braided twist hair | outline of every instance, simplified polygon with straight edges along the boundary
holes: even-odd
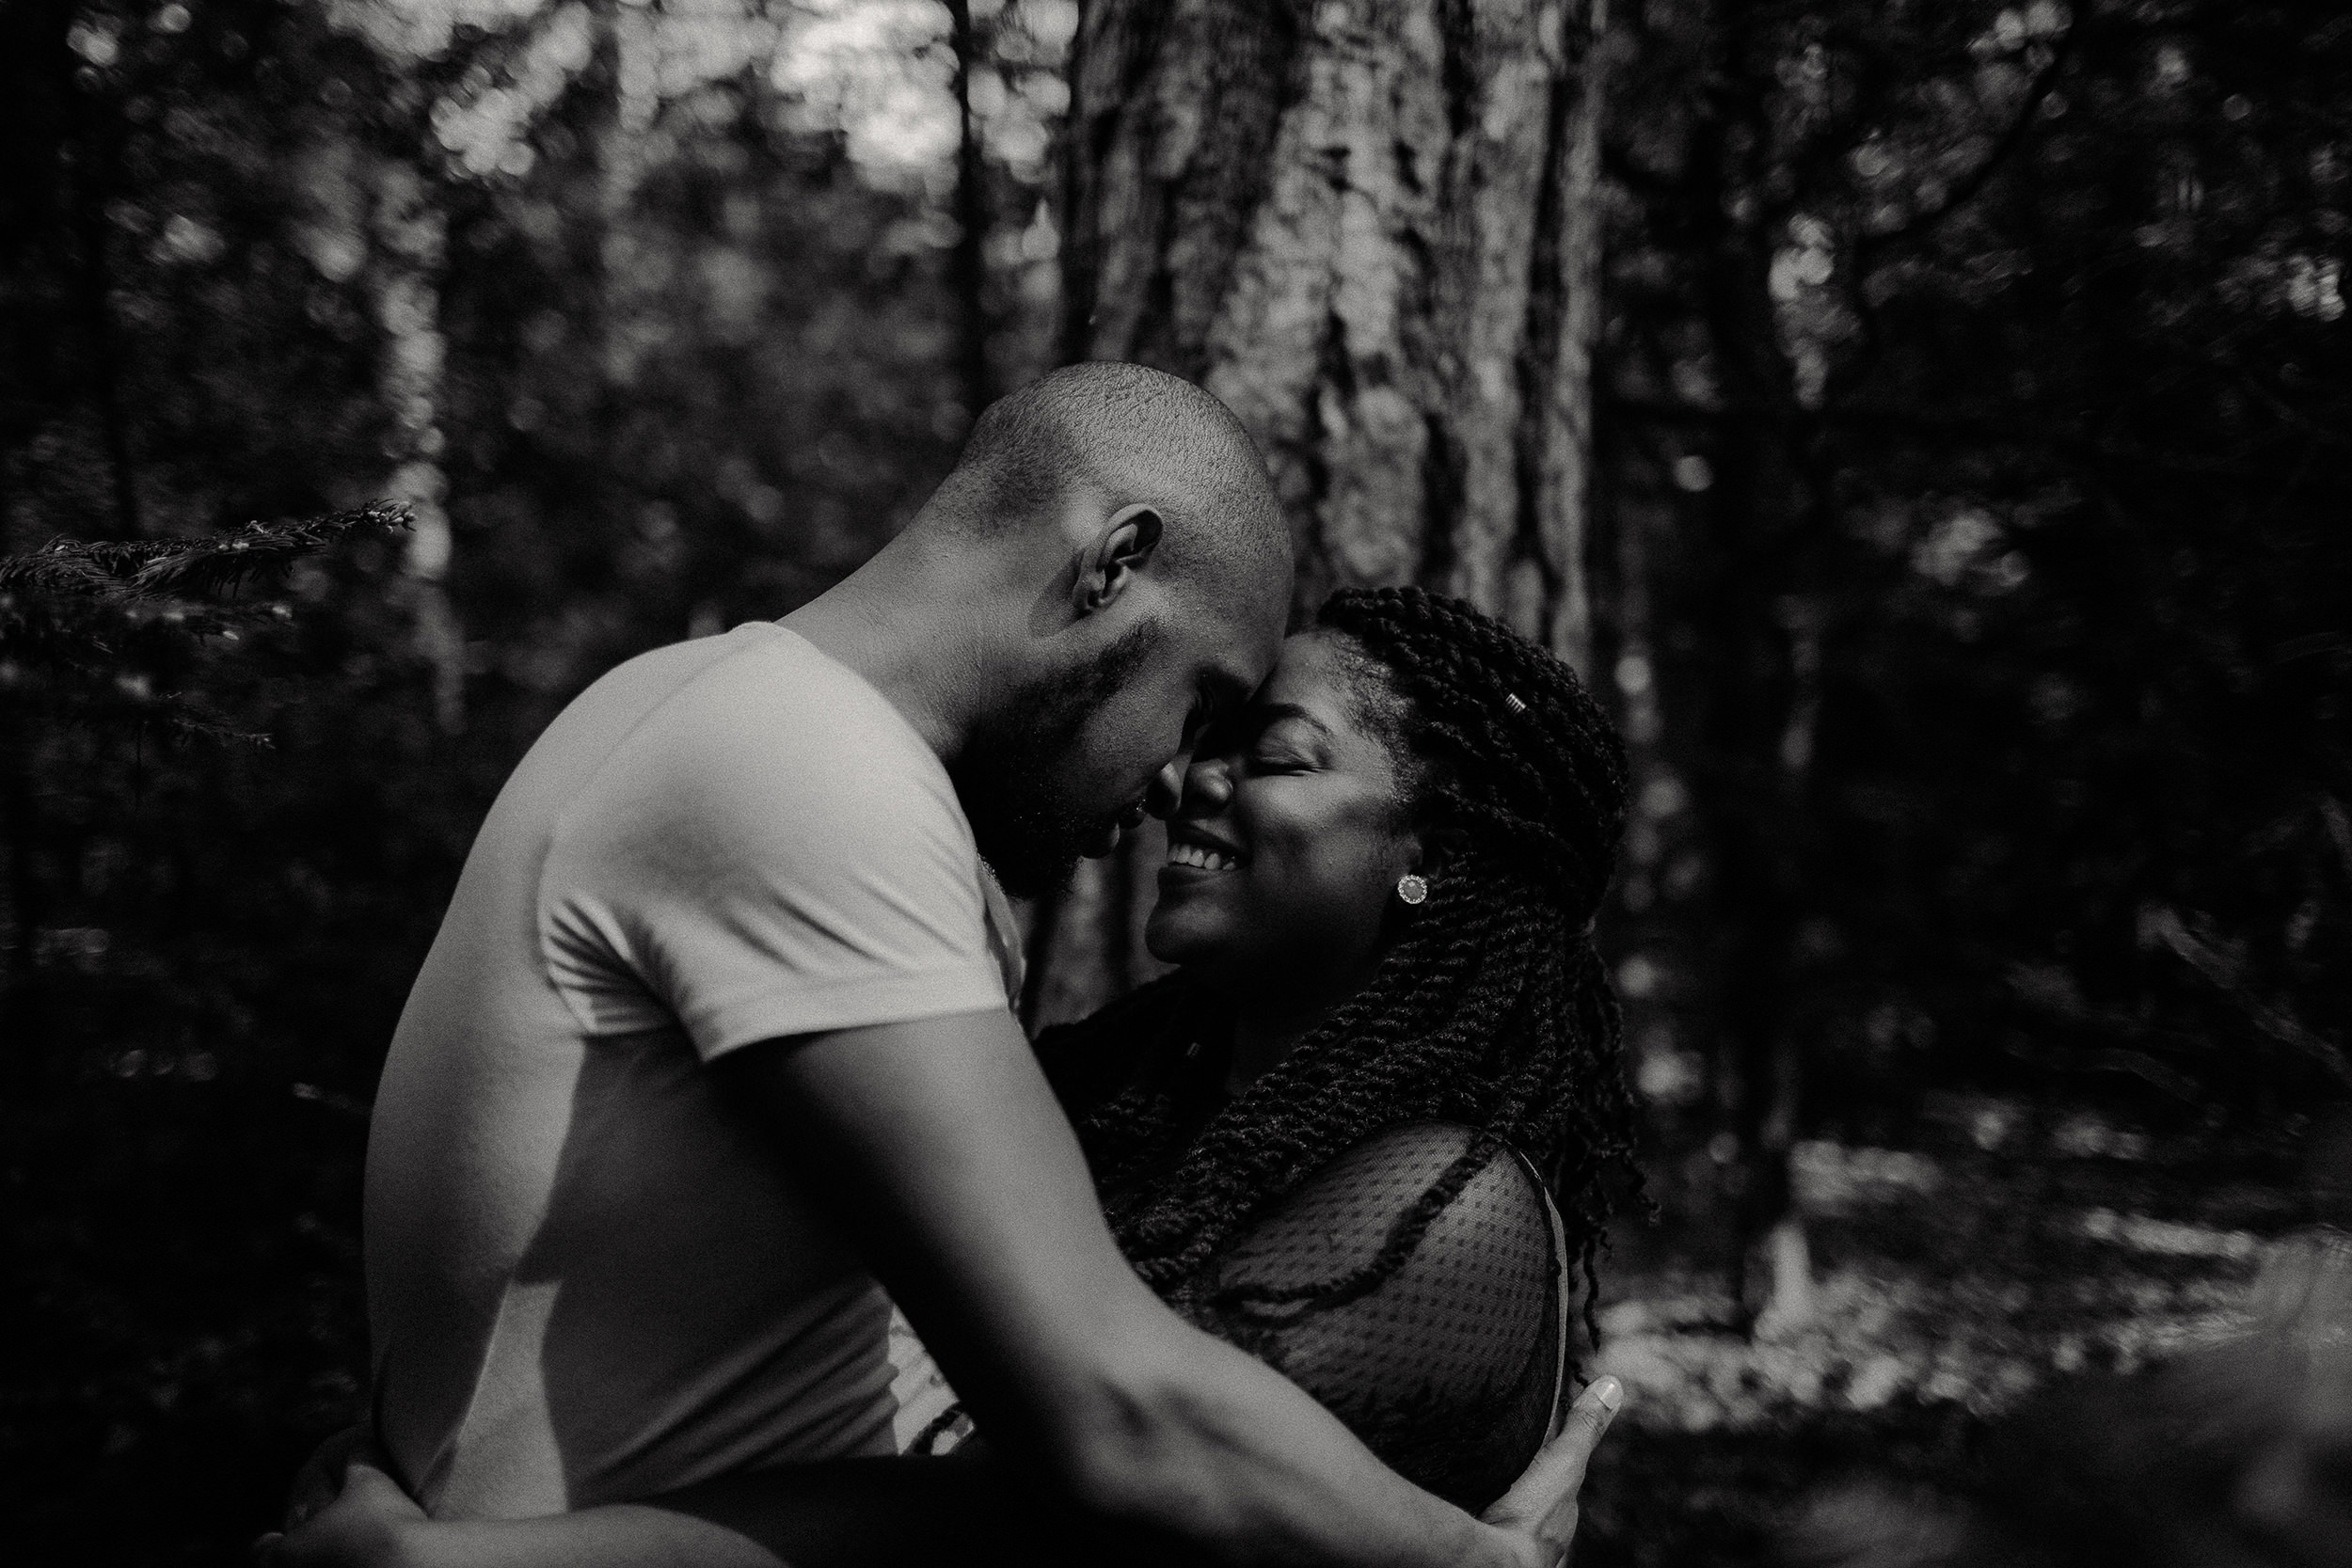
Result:
[[[1086,1020],[1042,1032],[1038,1050],[1072,1114],[1120,1244],[1142,1276],[1171,1301],[1292,1312],[1357,1298],[1400,1268],[1429,1226],[1503,1144],[1518,1148],[1544,1173],[1568,1224],[1587,1287],[1586,1322],[1591,1324],[1611,1201],[1602,1178],[1613,1167],[1630,1179],[1635,1107],[1623,1074],[1618,1007],[1590,929],[1612,872],[1627,787],[1621,743],[1606,715],[1566,665],[1463,602],[1403,588],[1340,591],[1322,607],[1317,625],[1340,636],[1366,721],[1396,757],[1408,817],[1417,829],[1455,829],[1465,842],[1362,988],[1228,1103],[1210,1112],[1221,1053],[1201,1048],[1231,1022],[1183,972],[1143,987]],[[1480,1135],[1397,1224],[1377,1254],[1345,1277],[1277,1294],[1217,1291],[1208,1266],[1226,1239],[1343,1150],[1381,1129],[1424,1118],[1466,1123]]]

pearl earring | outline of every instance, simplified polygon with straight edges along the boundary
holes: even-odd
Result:
[[[1418,874],[1408,873],[1399,879],[1396,885],[1397,895],[1406,906],[1420,906],[1427,900],[1429,890],[1427,880]]]

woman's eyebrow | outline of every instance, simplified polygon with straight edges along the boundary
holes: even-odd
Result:
[[[1285,719],[1295,719],[1310,726],[1327,740],[1332,736],[1329,727],[1311,710],[1297,704],[1259,702],[1251,704],[1248,715],[1252,730],[1260,733]]]

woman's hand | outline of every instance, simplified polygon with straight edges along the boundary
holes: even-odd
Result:
[[[1581,1489],[1592,1453],[1624,1399],[1623,1386],[1616,1378],[1604,1376],[1587,1387],[1568,1411],[1561,1432],[1542,1449],[1505,1496],[1486,1510],[1482,1518],[1525,1545],[1521,1560],[1532,1568],[1555,1568],[1565,1558],[1579,1524]]]
[[[255,1546],[255,1560],[262,1568],[409,1568],[414,1555],[409,1550],[427,1516],[391,1478],[363,1429],[329,1439],[298,1474],[290,1501],[286,1533],[266,1535]]]

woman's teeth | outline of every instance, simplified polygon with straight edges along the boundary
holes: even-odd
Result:
[[[1233,858],[1219,851],[1194,845],[1179,843],[1170,845],[1168,863],[1212,871],[1224,871],[1232,868],[1236,863]]]

